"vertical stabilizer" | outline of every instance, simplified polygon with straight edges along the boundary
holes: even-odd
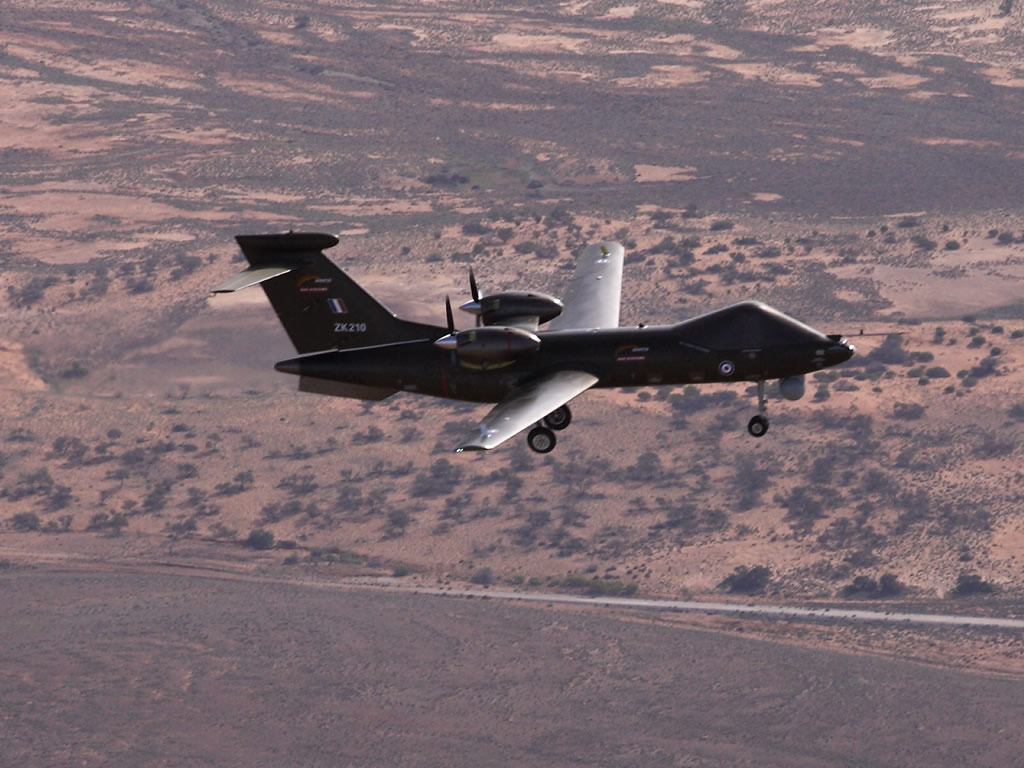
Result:
[[[344,349],[419,339],[434,339],[444,334],[443,328],[399,319],[327,258],[322,252],[338,244],[338,239],[330,234],[289,232],[284,234],[240,235],[235,238],[251,267],[214,290],[234,291],[257,283],[261,285],[297,351],[301,354],[330,349]]]

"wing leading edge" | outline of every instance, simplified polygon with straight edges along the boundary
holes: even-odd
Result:
[[[455,447],[456,452],[493,449],[596,384],[599,378],[583,371],[557,371],[543,376],[513,390],[484,417],[479,426],[479,432],[471,434]]]
[[[624,254],[623,246],[616,242],[605,241],[586,246],[580,257],[563,299],[565,307],[562,313],[547,326],[551,331],[598,328],[614,328],[619,326],[620,297]]]

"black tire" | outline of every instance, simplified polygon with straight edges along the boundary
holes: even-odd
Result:
[[[752,417],[748,424],[748,430],[751,435],[758,438],[763,436],[768,431],[769,425],[768,419],[761,415],[757,415]]]
[[[541,426],[537,426],[528,433],[527,439],[529,447],[534,451],[542,454],[549,453],[555,447],[556,439],[554,432],[546,427]]]
[[[544,425],[550,429],[557,431],[563,430],[570,425],[572,418],[571,411],[567,405],[563,405],[543,418]]]

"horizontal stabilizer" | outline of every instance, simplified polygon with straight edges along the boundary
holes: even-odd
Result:
[[[240,235],[234,238],[252,266],[264,266],[275,261],[290,261],[289,257],[315,254],[338,245],[339,239],[333,235],[322,233],[289,232],[277,234]]]
[[[240,273],[212,289],[214,293],[234,292],[279,276],[292,271],[296,267],[281,265],[268,265],[261,267],[251,267],[244,270]]]
[[[330,234],[289,232],[279,234],[239,235],[235,238],[250,265],[247,269],[213,289],[213,293],[234,292],[303,268],[309,268],[317,259],[322,257],[320,252],[338,244],[338,238]]]

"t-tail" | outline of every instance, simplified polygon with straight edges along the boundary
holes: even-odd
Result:
[[[214,292],[233,292],[256,284],[260,284],[299,354],[338,349],[349,349],[416,340],[434,340],[444,334],[445,328],[402,320],[374,298],[324,255],[323,251],[337,245],[339,240],[331,234],[291,232],[282,234],[238,235],[236,239],[250,266],[238,275],[213,289]]]

